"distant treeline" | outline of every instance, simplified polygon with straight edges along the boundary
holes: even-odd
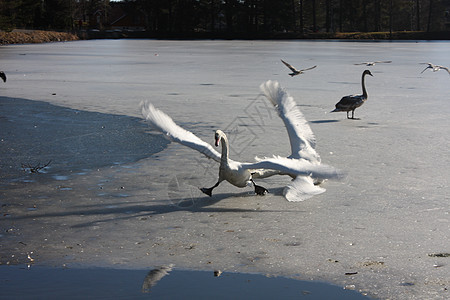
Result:
[[[7,30],[16,28],[73,30],[85,26],[92,29],[111,29],[115,20],[111,11],[119,6],[124,13],[139,18],[147,31],[161,33],[206,33],[245,34],[303,33],[364,32],[418,31],[437,32],[450,31],[450,0],[169,0],[125,0],[118,2],[106,0],[0,0],[0,29]]]

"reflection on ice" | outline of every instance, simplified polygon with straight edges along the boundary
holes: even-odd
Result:
[[[60,181],[65,181],[69,179],[70,178],[69,176],[61,175],[54,175],[52,176],[55,180]]]
[[[146,270],[131,270],[99,268],[81,269],[68,267],[60,268],[50,268],[37,265],[34,251],[24,254],[27,258],[27,265],[18,265],[0,266],[0,288],[2,298],[9,299],[141,299],[175,299],[279,299],[296,299],[304,295],[310,300],[327,299],[342,299],[351,300],[368,299],[356,291],[320,282],[310,281],[301,281],[289,278],[265,276],[260,274],[234,273],[225,273],[220,276],[212,276],[211,271],[173,270],[173,264],[154,269],[146,274]]]
[[[146,276],[142,285],[142,292],[144,293],[148,293],[150,292],[152,287],[156,285],[158,281],[159,281],[164,277],[170,273],[168,272],[172,271],[172,269],[174,265],[172,264],[167,265],[169,266],[162,266],[158,268],[151,270]]]

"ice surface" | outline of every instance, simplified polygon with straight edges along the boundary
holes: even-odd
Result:
[[[214,129],[223,129],[230,137],[232,158],[247,162],[255,156],[288,155],[290,151],[288,138],[282,123],[271,106],[259,92],[259,85],[269,79],[278,80],[296,100],[317,138],[317,149],[323,162],[348,172],[344,182],[329,181],[322,185],[328,191],[303,202],[290,204],[280,194],[289,180],[286,176],[257,181],[272,192],[264,197],[254,196],[250,188],[239,189],[226,183],[220,185],[211,199],[197,189],[215,184],[218,165],[190,149],[174,143],[155,155],[150,149],[147,157],[104,166],[78,167],[70,162],[67,169],[46,170],[47,174],[31,174],[14,182],[2,180],[0,225],[1,229],[0,258],[2,263],[27,262],[29,252],[36,263],[63,265],[111,266],[125,268],[149,268],[154,265],[173,264],[178,267],[205,270],[215,269],[283,275],[304,279],[321,279],[344,286],[351,285],[376,297],[395,299],[441,299],[449,296],[450,260],[444,254],[450,252],[449,155],[450,141],[450,77],[446,71],[419,73],[423,70],[422,61],[450,66],[450,42],[239,41],[96,40],[49,44],[4,46],[0,48],[1,69],[9,76],[5,84],[0,83],[0,94],[9,104],[19,98],[13,110],[0,105],[1,144],[11,137],[2,127],[20,116],[22,103],[37,102],[38,113],[27,115],[31,123],[47,112],[42,102],[82,112],[100,114],[110,125],[117,122],[113,115],[131,117],[123,121],[141,131],[139,101],[148,100],[172,117],[175,122],[212,144]],[[361,92],[360,75],[368,67],[374,76],[365,79],[369,100],[354,113],[361,120],[347,120],[344,113],[329,113],[342,96]],[[291,79],[280,58],[300,68],[317,65],[315,69]],[[76,158],[90,159],[98,143],[84,143],[85,149]],[[353,65],[361,61],[393,60],[391,64],[377,64],[371,67]],[[28,136],[15,135],[14,142],[30,148]],[[132,137],[139,154],[148,140]],[[61,126],[62,133],[70,136],[71,126]],[[67,120],[63,111],[53,110],[56,114]],[[54,143],[55,147],[63,150],[64,144]],[[127,143],[126,133],[119,143]],[[53,142],[50,136],[41,143]]]

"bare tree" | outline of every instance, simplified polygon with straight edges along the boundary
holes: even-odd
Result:
[[[419,31],[421,30],[420,21],[420,0],[416,0],[416,19],[417,17],[416,22],[416,30]]]
[[[430,32],[431,26],[432,15],[433,5],[433,0],[429,0],[429,6],[428,19],[427,28],[427,32]]]

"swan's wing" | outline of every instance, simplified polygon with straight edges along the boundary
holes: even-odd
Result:
[[[221,155],[209,144],[205,142],[192,133],[182,128],[175,123],[168,115],[161,111],[155,108],[151,103],[147,102],[141,102],[141,107],[142,113],[146,120],[150,122],[156,129],[165,134],[165,136],[171,140],[191,148],[200,152],[206,156],[215,160],[216,161],[220,162]]]
[[[353,65],[366,65],[370,62],[364,62],[362,63],[356,63]]]
[[[296,72],[298,72],[298,70],[294,67],[288,63],[282,60],[281,60],[284,65],[288,67],[291,71]]]
[[[260,89],[276,108],[280,117],[284,123],[288,133],[291,146],[291,157],[296,158],[314,159],[320,161],[320,157],[315,150],[316,143],[316,139],[308,123],[301,112],[298,108],[293,98],[282,88],[278,82],[269,80],[262,84],[261,83]]]
[[[314,66],[306,69],[299,70],[301,71],[301,72],[313,69],[317,67],[317,65]]]
[[[289,201],[303,201],[326,191],[325,189],[317,185],[314,185],[314,180],[310,177],[301,176],[297,176],[289,185],[285,187],[283,193],[285,198]]]
[[[283,157],[275,156],[277,157],[261,159],[257,162],[253,163],[242,163],[241,166],[244,169],[254,170],[261,169],[268,169],[275,170],[279,171],[284,174],[289,174],[295,176],[310,176],[314,178],[325,179],[338,179],[343,177],[343,173],[331,166],[322,164],[314,164],[304,159],[287,158]]]

